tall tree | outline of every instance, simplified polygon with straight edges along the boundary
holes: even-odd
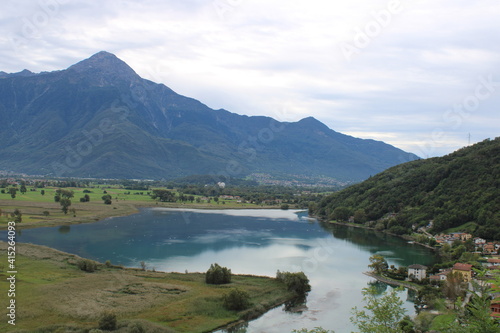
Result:
[[[386,272],[388,268],[388,266],[387,262],[383,256],[379,255],[374,255],[369,258],[371,264],[367,266],[372,269],[375,273],[380,274],[382,274]]]
[[[61,206],[62,211],[66,214],[68,213],[68,209],[70,205],[71,207],[71,200],[67,198],[61,198],[59,202]]]
[[[356,306],[352,312],[354,316],[350,317],[351,322],[357,326],[360,333],[401,333],[400,323],[403,319],[406,311],[403,307],[403,302],[397,295],[399,288],[385,293],[381,296],[377,296],[375,288],[371,287],[363,289],[364,300],[366,304],[363,308],[366,310],[358,310]]]

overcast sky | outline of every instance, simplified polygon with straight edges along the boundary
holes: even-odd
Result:
[[[500,135],[500,1],[496,0],[351,0],[347,1],[325,0],[145,0],[129,1],[107,0],[3,0],[0,5],[0,70],[13,73],[26,68],[35,72],[63,69],[102,50],[116,54],[143,77],[168,86],[180,94],[195,98],[215,109],[223,108],[241,114],[270,116],[282,121],[294,121],[312,115],[336,131],[358,137],[384,141],[423,157],[442,156],[468,144],[480,141]]]

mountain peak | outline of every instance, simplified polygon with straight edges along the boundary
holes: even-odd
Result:
[[[315,118],[311,116],[309,116],[298,121],[298,125],[299,124],[308,128],[314,128],[326,130],[330,130],[325,124]]]
[[[68,70],[72,70],[76,71],[80,73],[86,72],[87,73],[99,73],[108,75],[112,75],[116,77],[121,77],[129,79],[139,77],[133,69],[128,65],[113,54],[105,51],[100,51],[89,58],[79,62],[76,64],[69,67]]]

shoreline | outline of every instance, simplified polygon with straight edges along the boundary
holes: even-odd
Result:
[[[438,249],[427,244],[425,244],[415,241],[411,236],[407,235],[399,235],[391,233],[385,230],[376,230],[375,228],[369,227],[362,225],[348,223],[335,221],[329,221],[321,218],[317,216],[313,216],[319,221],[324,223],[340,225],[344,226],[364,229],[382,233],[396,237],[398,237],[410,242],[411,240],[412,244],[414,244],[427,248],[434,251],[437,251]]]
[[[377,280],[378,281],[391,285],[401,286],[402,287],[414,290],[414,291],[418,291],[420,288],[410,283],[403,281],[394,280],[377,274],[372,272],[363,272],[364,275],[371,277]]]
[[[278,206],[240,206],[222,205],[192,204],[164,203],[120,203],[112,205],[113,209],[107,211],[104,209],[91,216],[73,217],[68,216],[65,220],[54,218],[44,219],[41,221],[36,222],[24,221],[16,224],[16,228],[20,230],[25,229],[29,229],[45,227],[52,227],[92,223],[109,218],[127,216],[139,213],[140,210],[144,208],[166,208],[185,209],[208,210],[239,210],[250,209],[254,210],[277,209],[281,208]],[[7,230],[7,224],[0,225],[0,230]],[[26,204],[18,206],[19,210],[27,206]],[[27,202],[27,204],[31,204],[31,202]],[[105,206],[103,207],[110,208]]]

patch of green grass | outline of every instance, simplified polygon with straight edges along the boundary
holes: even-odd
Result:
[[[443,233],[447,234],[456,232],[460,232],[473,233],[477,227],[477,223],[473,222],[468,222],[466,223],[461,225],[457,227],[446,229],[448,230],[443,231]]]
[[[108,267],[102,263],[94,273],[84,272],[77,267],[78,257],[43,247],[30,244],[18,244],[16,262],[18,272],[16,276],[16,303],[18,307],[16,326],[8,325],[6,321],[0,321],[0,332],[19,332],[47,328],[46,332],[64,331],[68,327],[74,327],[86,330],[97,327],[97,319],[103,311],[112,309],[117,315],[120,326],[127,320],[138,320],[158,326],[159,331],[196,332],[209,331],[244,317],[251,313],[260,313],[293,297],[282,283],[267,277],[233,275],[232,283],[225,285],[206,285],[204,273],[165,273]],[[233,288],[238,288],[247,292],[250,296],[253,306],[250,310],[240,312],[228,311],[223,307],[222,296]],[[6,265],[0,265],[0,294],[6,295],[9,285],[7,281]],[[0,242],[0,263],[7,263],[5,242]],[[6,308],[8,300],[4,297],[0,301],[0,307]]]

